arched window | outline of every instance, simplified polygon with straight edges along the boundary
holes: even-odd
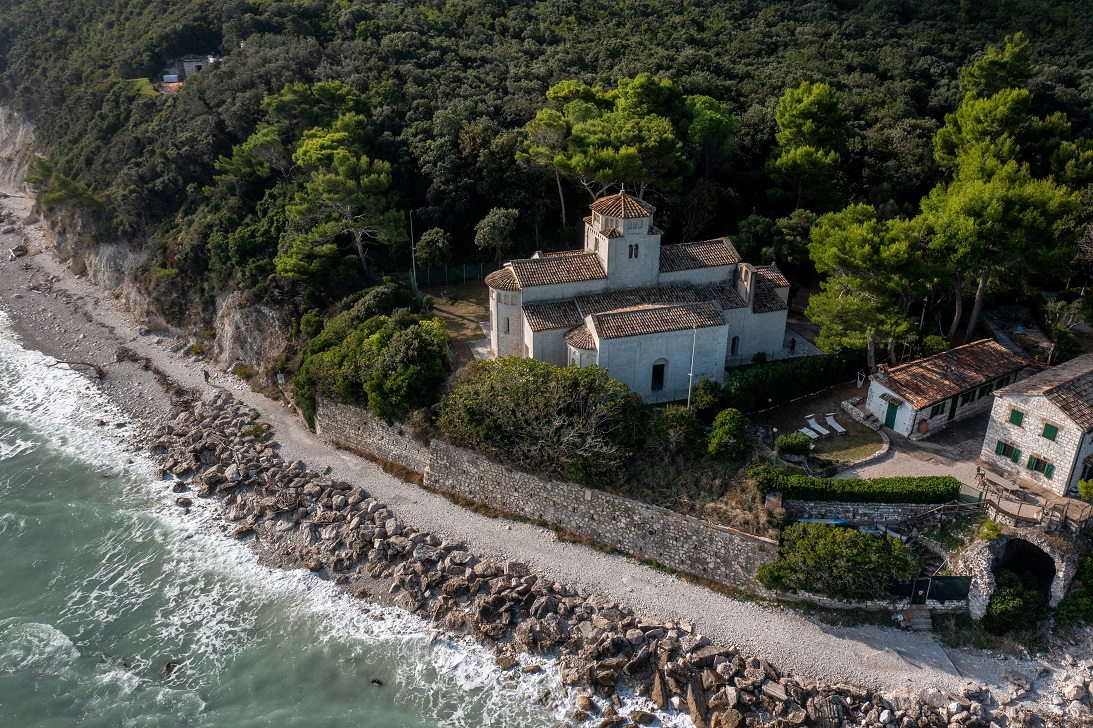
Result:
[[[635,246],[631,243],[628,247],[628,258],[633,258],[634,256],[634,250]]]
[[[638,259],[639,255],[639,244],[634,244],[633,247],[633,257]]]
[[[737,355],[739,352],[739,336],[734,336],[731,341],[731,345],[730,352],[731,355]]]
[[[504,334],[509,334],[510,332],[510,321],[509,317],[505,317],[504,320]]]
[[[655,361],[652,367],[651,386],[651,390],[655,392],[663,390],[664,386],[667,360],[662,358]]]

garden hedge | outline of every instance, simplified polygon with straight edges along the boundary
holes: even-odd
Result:
[[[899,477],[868,479],[849,479],[815,478],[783,472],[774,468],[757,468],[750,473],[756,479],[759,490],[765,493],[780,492],[785,499],[823,501],[932,504],[949,502],[958,499],[961,482],[950,476]]]

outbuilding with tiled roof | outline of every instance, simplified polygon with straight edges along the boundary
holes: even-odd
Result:
[[[1080,480],[1093,480],[1093,354],[1086,354],[1017,381],[994,392],[991,414],[980,456],[991,469],[1005,471],[1007,476],[1029,481],[1062,495],[1073,495]]]
[[[956,347],[935,355],[890,368],[882,364],[871,378],[866,406],[884,426],[900,434],[913,438],[919,438],[933,433],[955,420],[988,410],[992,392],[1013,382],[1030,366],[1031,361],[993,341],[985,339]]]

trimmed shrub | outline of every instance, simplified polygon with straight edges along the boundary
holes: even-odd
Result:
[[[777,561],[762,565],[757,572],[758,581],[768,588],[785,591],[806,591],[846,600],[866,600],[883,595],[887,585],[911,578],[920,568],[919,561],[911,549],[893,536],[880,537],[861,533],[855,530],[821,523],[796,523],[783,531]]]
[[[721,408],[734,408],[746,413],[769,408],[840,383],[850,381],[864,365],[864,354],[854,351],[844,351],[834,354],[800,358],[770,362],[757,366],[733,369],[727,372],[722,391]]]
[[[710,455],[730,460],[740,460],[747,453],[749,446],[745,429],[749,421],[738,410],[729,408],[720,412],[714,420],[712,429],[707,438],[707,449]]]
[[[790,433],[780,434],[775,440],[774,445],[776,452],[789,455],[807,455],[811,450],[811,441],[809,437],[803,433],[795,431]]]
[[[1093,502],[1093,481],[1087,480],[1079,480],[1078,487],[1079,497],[1086,502]]]
[[[950,502],[958,498],[961,482],[950,476],[894,477],[890,478],[862,479],[813,478],[784,472],[774,467],[754,468],[748,475],[756,479],[759,490],[764,493],[780,492],[784,498],[803,500],[826,501],[929,504]]]

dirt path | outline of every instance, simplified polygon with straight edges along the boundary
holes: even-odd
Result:
[[[765,657],[786,672],[832,682],[850,682],[896,693],[933,687],[956,691],[967,681],[986,686],[1004,685],[1001,675],[1005,663],[979,654],[961,653],[954,662],[932,635],[875,627],[837,628],[813,622],[794,611],[731,599],[620,557],[607,555],[584,546],[557,541],[551,532],[532,525],[488,518],[460,508],[444,498],[389,476],[371,463],[331,448],[316,439],[287,405],[255,393],[228,374],[215,371],[211,387],[203,382],[202,369],[213,367],[174,355],[168,349],[178,341],[153,335],[138,336],[126,314],[109,295],[68,274],[46,254],[0,263],[0,305],[22,326],[27,344],[62,359],[78,356],[97,363],[121,344],[146,357],[178,383],[208,393],[224,388],[259,411],[274,426],[286,460],[301,459],[314,466],[330,465],[338,478],[358,483],[392,506],[409,523],[442,536],[466,542],[479,553],[525,561],[539,574],[614,598],[655,619],[682,618],[713,639]],[[117,383],[112,396],[148,398],[148,385]],[[11,197],[0,201],[25,218],[29,202]],[[53,278],[45,293],[27,288]],[[1009,662],[1009,666],[1029,670],[1030,664]],[[33,241],[41,242],[40,231],[28,231]],[[163,404],[144,401],[151,410]]]

